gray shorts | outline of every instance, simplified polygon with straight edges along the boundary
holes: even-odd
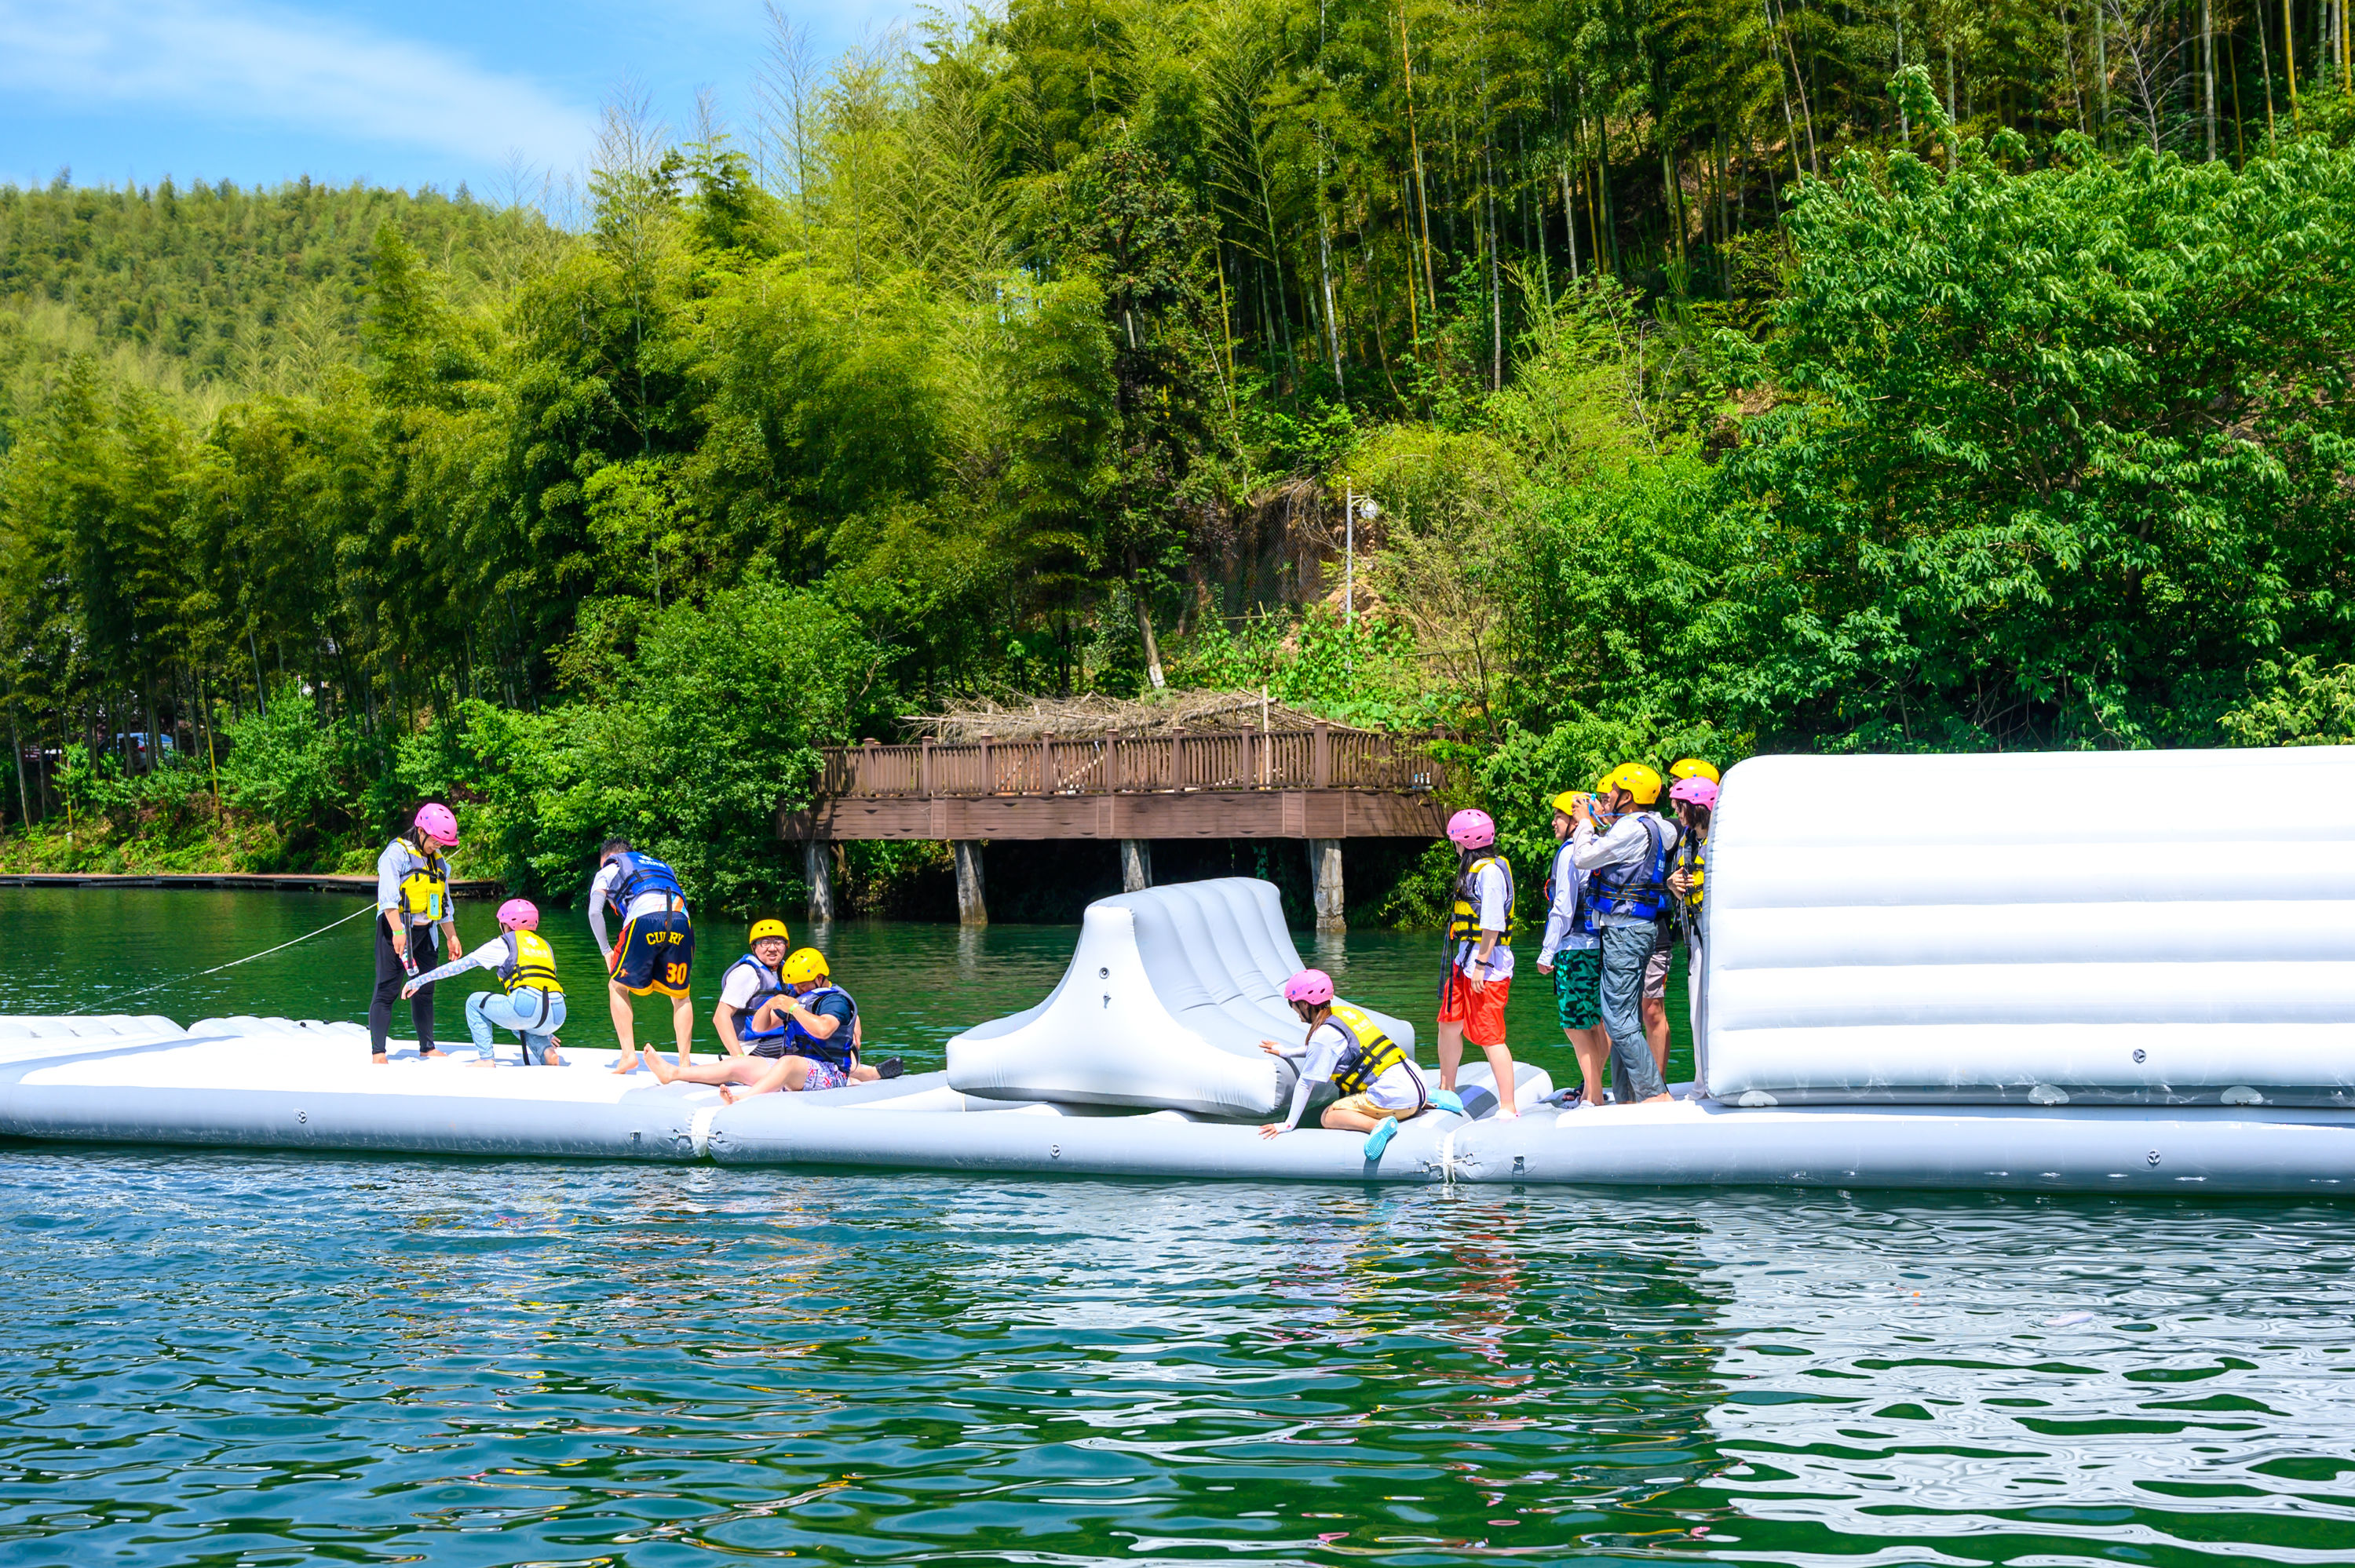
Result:
[[[1664,1000],[1667,983],[1673,959],[1673,950],[1661,949],[1653,951],[1646,963],[1642,994],[1645,999]]]

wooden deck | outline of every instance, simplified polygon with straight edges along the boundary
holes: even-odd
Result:
[[[1430,837],[1444,830],[1446,798],[1462,781],[1427,742],[1321,726],[1300,732],[1222,731],[1089,739],[864,747],[827,750],[813,808],[779,815],[780,836],[796,841],[1152,839]]]

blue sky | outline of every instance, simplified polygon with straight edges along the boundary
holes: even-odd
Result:
[[[501,190],[512,161],[562,175],[584,166],[601,102],[623,83],[634,83],[671,125],[687,125],[698,89],[709,87],[741,131],[753,120],[752,79],[767,30],[761,0],[668,0],[661,5],[620,1],[419,0],[401,5],[336,0],[0,0],[0,183],[45,184],[64,165],[80,185],[151,184],[162,176],[266,185],[297,177],[450,189],[464,180],[486,196]],[[820,53],[830,56],[914,9],[908,0],[778,0]]]

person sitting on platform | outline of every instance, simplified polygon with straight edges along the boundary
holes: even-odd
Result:
[[[474,967],[490,970],[503,982],[504,991],[477,991],[468,997],[464,1012],[472,1040],[488,1065],[496,1054],[494,1026],[513,1030],[520,1036],[523,1065],[562,1065],[554,1032],[563,1024],[566,1015],[564,993],[557,980],[553,951],[537,931],[540,913],[530,901],[517,898],[504,902],[496,914],[503,935],[477,947],[472,952],[408,980],[400,995],[413,997],[421,989]]]
[[[748,952],[735,960],[723,974],[719,1001],[711,1020],[729,1056],[742,1056],[749,1051],[741,1033],[751,1027],[751,1017],[784,989],[781,970],[791,938],[783,920],[764,917],[751,927]]]
[[[1325,971],[1310,969],[1293,975],[1284,987],[1285,1001],[1308,1030],[1302,1045],[1288,1047],[1263,1039],[1261,1049],[1268,1054],[1301,1062],[1286,1121],[1262,1125],[1262,1136],[1272,1139],[1296,1128],[1315,1086],[1329,1082],[1341,1096],[1325,1108],[1319,1120],[1326,1128],[1369,1133],[1365,1157],[1376,1160],[1402,1122],[1428,1110],[1432,1099],[1423,1078],[1405,1052],[1365,1012],[1336,999],[1334,981]]]
[[[740,1037],[749,1053],[708,1065],[690,1065],[672,1069],[652,1052],[646,1060],[662,1083],[683,1082],[721,1086],[722,1098],[732,1104],[744,1097],[773,1092],[815,1092],[901,1075],[903,1065],[896,1056],[873,1066],[858,1062],[861,1032],[856,1002],[847,991],[832,983],[826,959],[813,948],[794,951],[783,965],[783,991],[761,1003]]]

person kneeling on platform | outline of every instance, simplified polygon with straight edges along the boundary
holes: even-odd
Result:
[[[1319,1120],[1326,1128],[1368,1133],[1366,1158],[1377,1159],[1402,1120],[1411,1119],[1429,1108],[1430,1096],[1420,1072],[1400,1046],[1360,1010],[1335,1000],[1335,984],[1325,971],[1311,969],[1295,973],[1284,986],[1285,1000],[1309,1031],[1302,1046],[1284,1047],[1273,1041],[1262,1041],[1263,1052],[1286,1058],[1302,1058],[1286,1121],[1262,1125],[1262,1136],[1272,1139],[1296,1128],[1315,1086],[1330,1082],[1341,1097],[1325,1108]]]
[[[566,1020],[565,996],[557,980],[552,949],[537,930],[540,914],[531,902],[518,898],[504,902],[496,915],[503,935],[476,948],[473,952],[409,980],[400,994],[412,997],[420,989],[473,968],[491,970],[504,984],[504,991],[477,991],[468,998],[465,1012],[470,1035],[487,1064],[495,1053],[494,1026],[511,1029],[520,1036],[523,1065],[562,1065],[554,1033]]]
[[[856,1002],[847,991],[831,982],[826,959],[814,948],[802,948],[785,959],[782,972],[784,991],[761,1003],[739,1035],[748,1053],[707,1065],[692,1065],[672,1069],[652,1052],[646,1058],[662,1083],[683,1082],[722,1086],[722,1097],[731,1104],[744,1097],[773,1092],[816,1092],[900,1075],[903,1067],[897,1057],[871,1066],[858,1061],[861,1034]]]

